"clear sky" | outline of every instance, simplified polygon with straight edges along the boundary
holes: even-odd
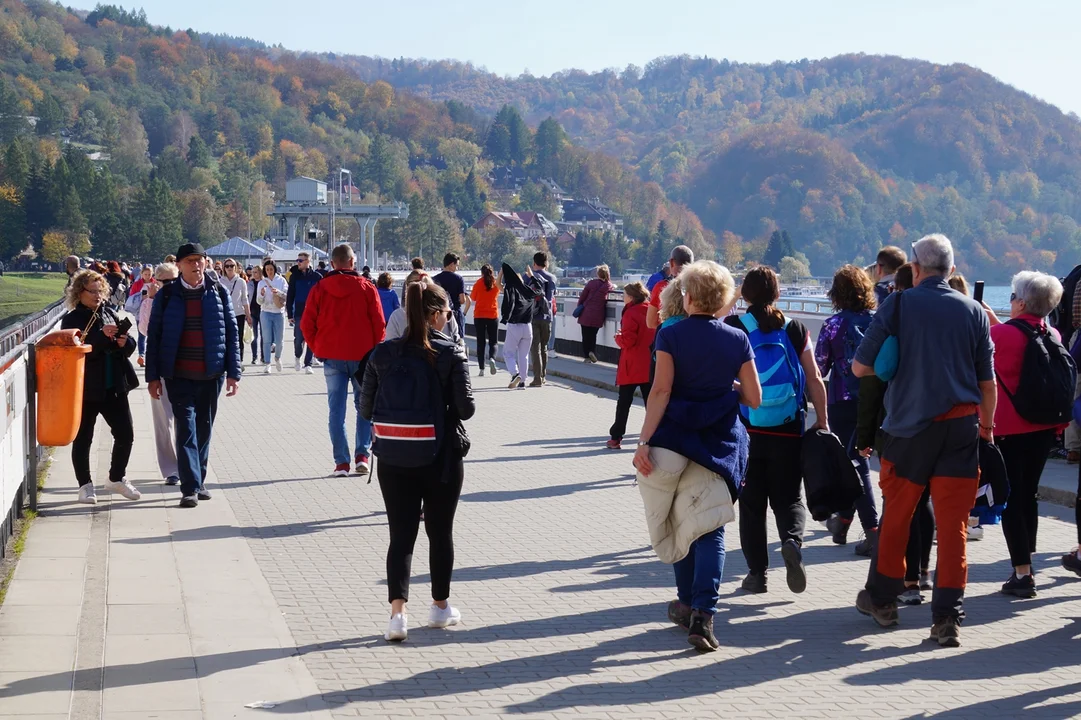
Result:
[[[310,3],[276,0],[139,0],[152,23],[249,37],[291,49],[393,57],[464,60],[500,74],[516,75],[527,69],[538,76],[569,68],[591,70],[645,63],[657,56],[687,54],[749,62],[822,58],[849,52],[899,55],[943,63],[960,62],[975,66],[1018,88],[1081,115],[1081,84],[1077,80],[1081,42],[1081,1],[1077,0],[829,0],[675,0],[551,0],[520,3],[491,0],[425,0]]]

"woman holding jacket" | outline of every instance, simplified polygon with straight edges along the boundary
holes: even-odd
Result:
[[[362,382],[359,415],[373,422],[378,481],[385,503],[390,534],[387,562],[391,617],[385,637],[388,641],[404,641],[408,633],[407,606],[412,556],[423,506],[425,528],[430,544],[429,557],[433,602],[429,614],[428,627],[441,628],[459,623],[462,614],[448,602],[453,564],[453,522],[464,479],[463,457],[468,450],[468,438],[460,422],[473,416],[475,408],[465,350],[444,333],[452,310],[445,290],[434,284],[411,283],[407,288],[406,308],[409,315],[408,330],[402,339],[381,343],[371,352]],[[436,448],[433,462],[416,468],[394,463],[394,431],[404,423],[418,422],[414,410],[399,418],[393,414],[401,397],[389,389],[384,397],[380,391],[384,383],[402,382],[397,376],[404,367],[418,366],[417,359],[433,368],[440,384],[439,405],[430,409],[433,416],[442,415],[444,431],[441,445]],[[390,429],[382,431],[380,419]]]
[[[593,363],[598,362],[595,352],[598,332],[605,325],[608,294],[615,291],[615,287],[610,281],[610,271],[607,265],[602,264],[596,268],[596,277],[588,282],[579,297],[577,307],[581,309],[577,317],[578,324],[581,325],[584,362]]]
[[[501,322],[507,326],[503,353],[508,372],[512,376],[508,388],[513,389],[521,387],[528,372],[529,352],[532,342],[532,328],[533,306],[536,294],[532,288],[527,287],[521,277],[507,264],[503,262],[499,277],[499,281],[503,288],[503,297],[501,307]],[[526,270],[531,273],[532,268]]]
[[[651,389],[649,379],[651,359],[651,350],[655,332],[646,325],[646,313],[649,294],[639,281],[624,286],[624,308],[622,312],[620,328],[614,338],[621,351],[617,372],[616,383],[619,388],[615,420],[610,429],[610,439],[606,445],[607,449],[620,450],[635,390],[639,389],[644,402],[647,402]]]
[[[69,311],[61,321],[61,329],[76,329],[82,333],[82,341],[93,349],[85,358],[84,381],[81,423],[72,447],[72,461],[79,488],[78,502],[96,505],[97,497],[91,474],[90,454],[97,417],[101,416],[112,430],[113,442],[109,478],[105,485],[107,491],[118,493],[131,500],[137,500],[142,496],[125,477],[134,439],[133,421],[128,400],[128,392],[138,386],[138,380],[129,358],[135,351],[135,341],[128,333],[119,331],[120,320],[115,309],[107,303],[110,287],[105,277],[91,269],[76,273],[66,291],[65,301]]]

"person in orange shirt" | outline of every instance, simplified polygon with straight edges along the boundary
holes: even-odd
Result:
[[[496,374],[496,363],[495,359],[498,340],[498,298],[500,289],[495,277],[493,268],[489,263],[481,267],[481,278],[476,281],[470,293],[470,298],[474,305],[474,323],[477,341],[477,355],[480,368],[479,377],[484,375],[486,344],[489,351],[488,366],[490,374]]]

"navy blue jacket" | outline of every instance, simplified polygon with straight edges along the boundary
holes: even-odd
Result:
[[[302,305],[306,303],[310,291],[323,276],[309,266],[308,271],[301,271],[298,266],[294,266],[289,276],[290,280],[288,285],[286,309],[288,318],[293,320],[295,312],[296,305]]]
[[[215,378],[225,373],[229,379],[240,380],[239,346],[238,331],[230,296],[218,282],[205,277],[203,289],[203,327],[206,368],[209,377]],[[181,281],[177,279],[165,285],[154,298],[148,325],[145,361],[145,374],[147,382],[173,377],[175,363],[185,320],[185,303],[181,295]]]

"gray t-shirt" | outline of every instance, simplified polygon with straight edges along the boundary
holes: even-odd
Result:
[[[897,373],[890,382],[885,399],[886,413],[883,430],[893,436],[911,438],[926,428],[939,416],[960,404],[980,403],[982,396],[978,382],[994,380],[993,345],[990,338],[989,321],[982,306],[966,296],[951,289],[943,277],[935,276],[924,280],[915,288],[890,295],[882,304],[868,328],[854,358],[863,365],[872,366],[883,343],[890,335],[898,337],[899,357]],[[896,305],[900,301],[899,328],[895,327]]]

